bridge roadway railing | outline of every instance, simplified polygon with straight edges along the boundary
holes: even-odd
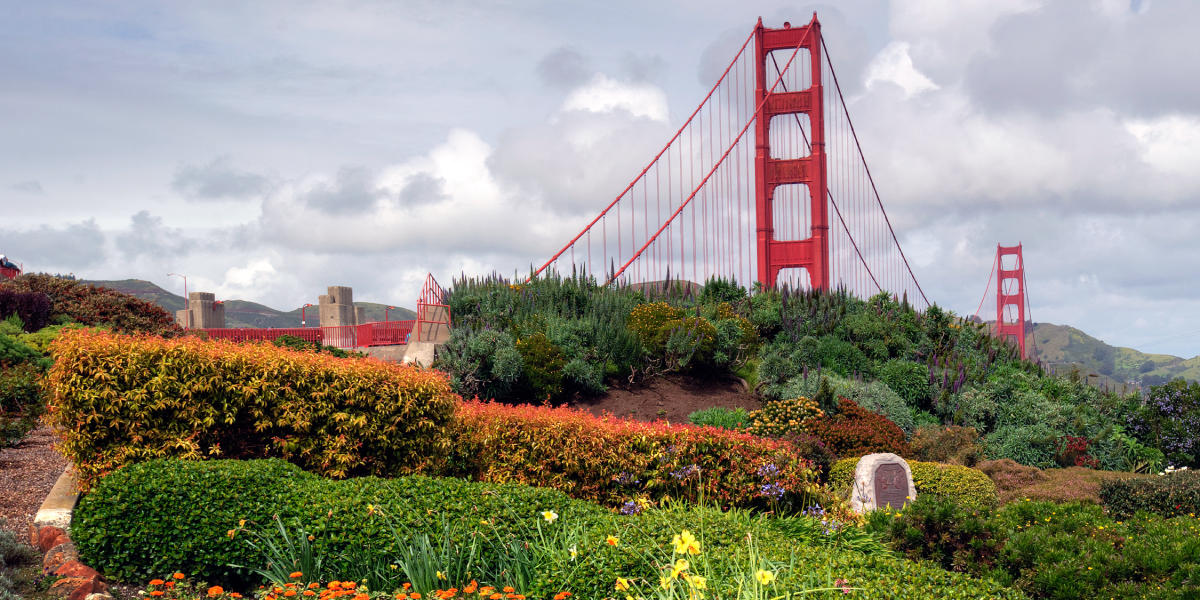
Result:
[[[403,320],[399,321],[371,322],[353,326],[336,326],[293,328],[246,328],[198,329],[208,335],[209,339],[220,339],[238,342],[253,341],[272,341],[284,335],[289,335],[313,342],[344,349],[386,345],[398,345],[407,343],[415,325],[415,320]]]

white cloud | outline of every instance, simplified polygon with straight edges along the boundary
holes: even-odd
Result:
[[[1169,115],[1155,119],[1136,119],[1127,121],[1124,126],[1137,139],[1141,158],[1152,167],[1160,172],[1187,177],[1194,182],[1200,172],[1200,115]]]
[[[915,68],[909,53],[910,44],[906,42],[892,42],[877,54],[867,68],[866,83],[868,88],[879,82],[888,82],[902,87],[907,97],[926,91],[938,89],[939,86]]]
[[[668,107],[665,93],[655,86],[647,83],[627,83],[615,80],[603,74],[596,74],[588,83],[572,91],[563,103],[562,110],[567,111],[577,110],[601,113],[623,110],[636,117],[643,117],[658,121],[666,121],[668,117]]]

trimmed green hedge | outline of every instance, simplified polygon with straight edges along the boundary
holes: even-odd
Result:
[[[998,506],[998,496],[995,484],[987,475],[977,469],[956,465],[915,461],[907,461],[913,474],[914,484],[918,494],[928,494],[951,500],[968,509],[988,509]],[[853,484],[854,472],[860,457],[849,457],[840,460],[831,468],[829,479],[830,488],[837,489],[847,488]]]
[[[856,595],[868,598],[1022,598],[992,582],[950,573],[927,564],[802,543],[780,531],[766,516],[676,506],[626,517],[548,489],[415,477],[386,480],[369,477],[339,481],[320,478],[281,461],[157,461],[127,466],[102,479],[77,509],[72,535],[84,561],[119,581],[133,582],[177,570],[210,582],[244,586],[252,580],[229,563],[258,567],[262,561],[249,545],[250,536],[238,530],[241,518],[255,531],[268,533],[276,513],[286,523],[298,522],[313,535],[313,546],[332,561],[333,573],[346,572],[370,560],[394,560],[398,549],[387,520],[439,537],[446,530],[454,540],[482,540],[481,560],[494,559],[503,550],[486,539],[522,544],[558,530],[575,536],[578,557],[539,567],[538,580],[526,592],[532,599],[566,589],[580,598],[611,598],[617,575],[657,582],[656,563],[670,560],[672,536],[688,528],[702,539],[703,553],[689,557],[694,565],[706,565],[710,589],[728,595],[736,584],[734,575],[747,573],[747,535],[753,540],[761,561],[779,575],[778,590],[797,590],[840,577],[859,590]],[[540,515],[543,510],[555,510],[558,520],[548,526]],[[617,547],[604,543],[609,534],[620,538]]]
[[[1174,516],[1200,514],[1200,471],[1183,471],[1151,478],[1144,478],[1110,481],[1103,482],[1100,489],[1100,497],[1103,505],[1111,514],[1127,517],[1141,510],[1169,517]]]

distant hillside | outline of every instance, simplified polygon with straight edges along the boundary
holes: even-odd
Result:
[[[1200,356],[1187,359],[1171,355],[1159,354],[1147,354],[1131,348],[1112,346],[1073,327],[1046,323],[1035,323],[1033,329],[1037,346],[1037,358],[1056,367],[1060,372],[1074,364],[1116,380],[1141,385],[1156,385],[1177,377],[1200,382]]]
[[[226,326],[232,328],[248,327],[253,328],[268,328],[299,327],[301,323],[301,308],[284,312],[253,302],[241,300],[225,300]],[[147,281],[132,279],[115,281],[84,281],[87,283],[112,289],[152,302],[164,308],[173,315],[175,311],[184,308],[184,298]],[[355,306],[363,309],[365,321],[384,321],[386,304],[366,302],[354,302]],[[414,320],[416,315],[413,310],[399,307],[386,312],[389,320]],[[305,318],[309,326],[318,325],[318,307],[314,305],[306,310]]]

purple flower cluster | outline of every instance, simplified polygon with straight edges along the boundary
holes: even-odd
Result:
[[[760,496],[766,497],[777,501],[782,498],[786,491],[782,485],[776,483],[764,484],[760,491]]]
[[[632,515],[639,514],[642,510],[638,503],[631,500],[624,503],[619,511],[623,515]]]
[[[700,473],[701,469],[698,465],[692,464],[672,472],[670,475],[678,480],[682,480]]]
[[[778,467],[772,463],[769,463],[758,468],[757,473],[758,476],[766,478],[776,476],[779,472]]]
[[[613,481],[620,485],[632,485],[640,483],[640,479],[636,479],[634,475],[628,472],[623,472],[613,477]]]

